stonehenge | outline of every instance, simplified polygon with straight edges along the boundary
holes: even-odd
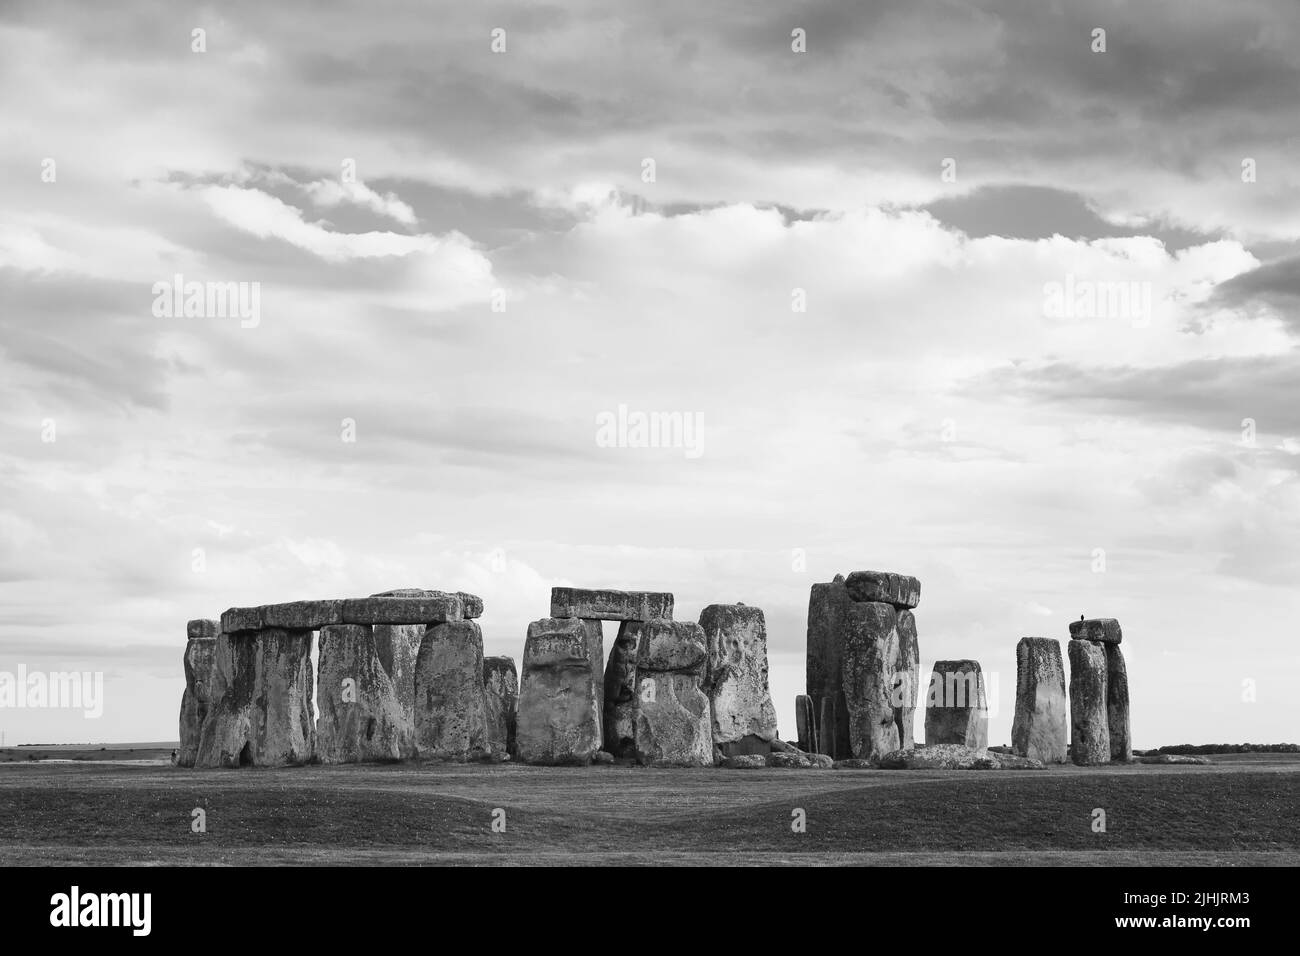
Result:
[[[471,619],[482,615],[482,600],[468,593],[403,589],[362,598],[304,601],[227,609],[218,622],[196,621],[187,626],[186,689],[182,699],[180,765],[197,767],[282,766],[317,761],[325,763],[405,759],[417,754],[415,707],[418,647],[414,634],[425,635],[432,626],[454,623],[462,629],[476,628]],[[483,681],[480,637],[477,660],[470,661],[482,703]],[[317,672],[312,671],[311,650],[319,632]],[[317,689],[321,713],[316,713]]]
[[[770,690],[767,625],[762,609],[742,603],[706,605],[695,622],[674,620],[674,596],[667,592],[552,588],[549,617],[529,623],[518,668],[510,656],[484,657],[483,599],[467,592],[406,588],[360,597],[228,608],[219,618],[188,621],[176,764],[182,768],[275,767],[309,763],[505,760],[541,765],[635,764],[654,767],[905,769],[1036,769],[1069,761],[1082,766],[1133,761],[1127,671],[1119,622],[1105,617],[1070,622],[1067,683],[1059,640],[1024,636],[1016,646],[1017,680],[1011,747],[988,748],[988,697],[980,663],[965,658],[934,663],[924,717],[924,744],[913,738],[921,667],[916,620],[921,585],[915,577],[890,572],[856,571],[811,586],[807,624],[806,692],[795,697],[796,746],[781,740]],[[604,655],[603,622],[620,624],[607,660]]]
[[[988,708],[982,670],[978,661],[968,660],[936,661],[933,669],[925,716],[925,746],[952,744],[979,750],[987,749]]]
[[[1059,641],[1040,637],[1023,637],[1017,645],[1017,683],[1015,709],[1012,728],[1012,750],[1016,755],[1038,760],[1046,764],[1066,763],[1068,714],[1063,662]]]
[[[808,614],[806,660],[807,704],[797,703],[797,712],[812,722],[799,739],[834,760],[857,759],[877,761],[887,753],[914,744],[912,728],[919,684],[919,647],[913,610],[919,602],[921,584],[916,578],[891,572],[855,571],[846,577],[837,574],[831,582],[812,585]]]

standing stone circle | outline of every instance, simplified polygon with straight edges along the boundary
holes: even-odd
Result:
[[[935,662],[932,674],[925,717],[925,746],[954,744],[977,750],[986,750],[988,743],[987,733],[988,715],[986,693],[980,664],[973,660],[947,660]]]
[[[1083,766],[1108,763],[1110,759],[1110,736],[1107,713],[1107,659],[1102,644],[1084,640],[1073,639],[1069,642],[1068,651],[1071,671],[1069,689],[1071,720],[1071,758],[1074,764]]]
[[[710,705],[713,742],[726,757],[749,753],[767,754],[778,731],[776,713],[770,694],[766,628],[762,609],[741,604],[728,605],[712,604],[702,610],[699,622],[707,643],[705,683]]]
[[[373,629],[366,625],[341,624],[324,626],[319,633],[317,693],[320,711],[317,723],[316,757],[325,764],[373,761],[394,761],[411,757],[414,752],[413,726],[404,712],[395,683],[383,666],[378,654]]]
[[[1039,637],[1024,637],[1017,644],[1017,680],[1016,703],[1012,729],[1012,752],[1020,756],[1039,760],[1045,764],[1064,763],[1067,759],[1068,713],[1063,663],[1059,640]]]

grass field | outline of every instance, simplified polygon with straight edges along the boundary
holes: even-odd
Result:
[[[1217,757],[1211,766],[1060,767],[1038,772],[956,771],[663,770],[631,767],[543,768],[506,765],[380,765],[197,772],[154,763],[128,764],[15,762],[0,766],[0,863],[257,864],[306,863],[373,864],[449,862],[492,865],[636,863],[957,864],[1300,864],[1300,756],[1246,754]],[[207,833],[190,831],[195,807],[205,809]],[[1092,832],[1093,808],[1106,810],[1106,833]],[[791,832],[796,807],[806,812],[807,832]],[[506,832],[492,832],[495,808],[505,809]]]

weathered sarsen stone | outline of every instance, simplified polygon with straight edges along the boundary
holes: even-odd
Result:
[[[423,758],[458,760],[479,759],[489,756],[489,749],[482,633],[476,621],[462,620],[436,624],[428,628],[422,641],[417,659],[415,687],[415,738],[418,755]]]
[[[399,625],[379,624],[372,627],[375,648],[381,665],[392,681],[408,728],[414,735],[415,671],[419,648],[428,626],[420,624]]]
[[[819,753],[816,737],[816,722],[814,714],[812,698],[807,695],[797,695],[795,707],[797,739],[799,750],[810,753]]]
[[[1068,712],[1063,664],[1059,641],[1040,637],[1023,637],[1017,645],[1017,681],[1016,702],[1012,728],[1012,748],[1014,754],[1039,760],[1046,764],[1067,762]]]
[[[981,667],[976,660],[949,660],[935,662],[928,694],[925,718],[925,745],[955,744],[978,750],[987,750],[987,730],[988,716],[986,692]]]
[[[914,608],[919,604],[920,592],[920,583],[917,578],[891,572],[869,571],[856,571],[849,574],[844,584],[851,599],[856,602],[869,603],[889,603],[897,609]]]
[[[638,591],[594,590],[560,587],[553,587],[551,599],[551,618],[575,618],[597,620],[631,620],[672,619],[674,598],[671,593]]]
[[[1133,759],[1130,728],[1129,692],[1125,659],[1118,643],[1103,643],[1107,669],[1107,719],[1110,747],[1110,757],[1112,761],[1126,762]]]
[[[512,757],[516,754],[516,729],[518,694],[518,680],[514,660],[507,656],[494,656],[484,658],[484,673],[485,701],[489,747],[494,754],[504,753]]]
[[[812,584],[808,615],[806,650],[806,688],[815,718],[816,741],[819,751],[834,758],[847,758],[853,756],[849,742],[848,710],[844,700],[842,669],[844,634],[852,601],[849,596],[842,576],[837,575],[833,582]]]
[[[710,704],[713,742],[727,756],[749,753],[767,753],[778,731],[776,713],[770,694],[765,618],[761,609],[740,604],[712,604],[703,609],[699,622],[707,642],[705,685]]]
[[[376,593],[371,597],[420,598],[453,598],[458,599],[461,605],[463,619],[476,619],[482,616],[483,610],[483,602],[481,597],[465,592],[447,592],[438,590],[411,588],[402,588]]]
[[[538,764],[587,764],[601,747],[601,708],[603,696],[600,677],[601,660],[593,655],[593,642],[589,622],[576,618],[547,618],[529,624],[521,666],[522,672],[517,724],[517,750],[520,761]]]
[[[195,767],[275,766],[306,762],[313,757],[315,742],[314,697],[310,655],[313,632],[309,630],[270,629],[237,635],[221,632],[215,641],[210,709],[203,726]]]
[[[1110,736],[1107,714],[1107,676],[1106,655],[1101,644],[1078,639],[1069,641],[1068,652],[1071,673],[1069,691],[1072,730],[1071,743],[1071,759],[1077,765],[1107,764],[1110,760]]]
[[[636,683],[635,753],[638,763],[651,766],[713,766],[714,758],[709,700],[703,689],[707,650],[704,632],[697,623],[659,620],[641,623],[636,660]]]
[[[893,711],[899,734],[900,748],[907,749],[915,745],[914,735],[915,711],[919,699],[920,679],[920,655],[915,616],[910,609],[901,609],[897,615],[898,653],[894,663],[893,698]]]
[[[899,640],[896,609],[891,604],[854,602],[849,605],[845,623],[842,667],[843,681],[843,697],[847,711],[850,752],[847,756],[875,760],[900,747],[900,737],[893,704],[895,665],[899,655]]]
[[[373,761],[393,761],[408,758],[414,754],[413,726],[403,710],[395,683],[384,668],[378,654],[372,629],[368,626],[339,624],[321,628],[319,639],[317,694],[320,710],[317,726],[316,757],[325,764]]]
[[[1119,622],[1114,619],[1103,618],[1074,621],[1069,623],[1069,630],[1071,638],[1096,642],[1118,644],[1122,643],[1122,632]]]
[[[218,627],[216,620],[197,619],[187,623],[187,644],[183,658],[186,685],[183,693],[179,719],[180,740],[176,764],[185,768],[194,766],[200,744],[203,725],[207,717],[211,699],[211,680]]]
[[[604,749],[616,758],[635,758],[636,694],[636,655],[641,633],[641,622],[621,622],[604,671],[603,690],[603,727]]]

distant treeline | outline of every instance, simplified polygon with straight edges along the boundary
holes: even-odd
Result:
[[[1199,745],[1183,744],[1164,746],[1145,752],[1151,754],[1178,754],[1193,755],[1239,753],[1300,753],[1300,744],[1291,743],[1261,744],[1243,743],[1245,744],[1203,744]]]

